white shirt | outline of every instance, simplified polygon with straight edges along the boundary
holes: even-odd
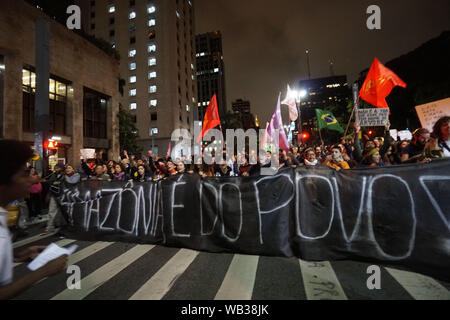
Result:
[[[443,148],[444,153],[444,157],[446,158],[450,158],[450,151],[445,148]],[[450,140],[446,141],[447,145],[448,146],[450,147]]]
[[[13,251],[10,234],[9,230],[7,226],[8,216],[8,212],[4,208],[0,207],[0,286],[6,285],[12,282],[13,278]]]

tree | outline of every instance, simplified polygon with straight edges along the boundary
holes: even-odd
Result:
[[[128,111],[124,109],[120,106],[118,115],[119,121],[119,138],[120,142],[121,150],[127,150],[131,154],[136,154],[141,153],[143,149],[137,145],[137,137],[139,136],[138,131],[134,123],[134,116]]]

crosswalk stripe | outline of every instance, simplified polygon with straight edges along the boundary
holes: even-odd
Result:
[[[80,290],[71,290],[67,289],[52,298],[51,300],[81,300],[94,291],[104,283],[112,278],[142,256],[155,247],[154,245],[138,245],[116,258],[81,280],[80,284],[81,288]]]
[[[215,300],[251,300],[254,286],[259,258],[259,256],[242,255],[236,254],[233,258],[220,288],[215,296]]]
[[[113,244],[113,242],[97,242],[71,255],[68,260],[68,265],[73,265],[83,260],[99,251],[104,249],[109,246]]]
[[[59,230],[60,229],[56,229],[54,232],[50,233],[40,234],[23,240],[13,243],[13,248],[17,248],[33,242],[34,242],[47,238],[56,234]]]
[[[132,296],[131,295],[130,300],[159,300],[163,298],[166,293],[167,293],[178,278],[189,266],[200,252],[186,249],[182,249],[176,254],[152,277]]]
[[[61,247],[63,247],[72,243],[76,241],[77,240],[68,239],[65,239],[55,242],[55,244]],[[13,266],[14,268],[22,264],[23,263],[15,263]]]
[[[320,300],[324,299],[333,300],[346,300],[348,299],[343,290],[329,261],[317,262],[309,262],[299,259],[300,266],[307,298],[309,300]]]
[[[439,282],[429,277],[424,275],[406,271],[395,269],[389,268],[385,268],[395,280],[399,282],[404,288],[414,299],[419,300],[450,300],[450,292],[443,286]]]

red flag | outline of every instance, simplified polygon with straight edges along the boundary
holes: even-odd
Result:
[[[218,110],[216,94],[215,93],[209,104],[206,112],[205,115],[202,128],[202,132],[201,133],[197,139],[197,143],[199,143],[202,137],[204,137],[208,131],[216,127],[221,124],[219,115]]]
[[[406,88],[407,84],[403,81],[393,72],[389,69],[384,66],[377,58],[375,58],[370,70],[362,87],[360,91],[360,97],[367,102],[379,108],[389,108],[389,107],[385,99],[391,92],[395,86],[399,86]]]

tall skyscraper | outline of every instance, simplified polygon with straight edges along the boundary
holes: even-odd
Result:
[[[307,93],[306,97],[302,98],[301,105],[301,115],[303,130],[315,133],[317,133],[317,122],[315,110],[318,109],[322,109],[326,110],[331,106],[339,106],[339,108],[345,110],[348,103],[348,99],[351,99],[351,90],[348,85],[346,75],[342,75],[340,76],[332,76],[328,77],[304,80],[299,82],[299,88],[306,91]]]
[[[245,101],[241,99],[239,99],[232,103],[232,109],[234,113],[238,115],[242,123],[243,129],[246,130],[257,127],[256,126],[254,117],[251,113],[250,103],[249,101]]]
[[[203,34],[196,36],[196,49],[197,71],[198,101],[198,117],[199,121],[203,120],[208,104],[214,94],[217,94],[217,99],[219,114],[222,117],[226,112],[225,74],[222,47],[222,36],[220,32],[216,31]]]
[[[82,14],[90,22],[84,24],[89,34],[105,41],[119,52],[121,59],[120,75],[125,81],[122,107],[132,111],[136,116],[136,126],[139,131],[138,143],[146,150],[152,150],[160,155],[166,154],[172,133],[175,129],[182,128],[193,131],[194,114],[193,107],[197,105],[197,86],[195,76],[194,0],[87,0],[88,15]]]

